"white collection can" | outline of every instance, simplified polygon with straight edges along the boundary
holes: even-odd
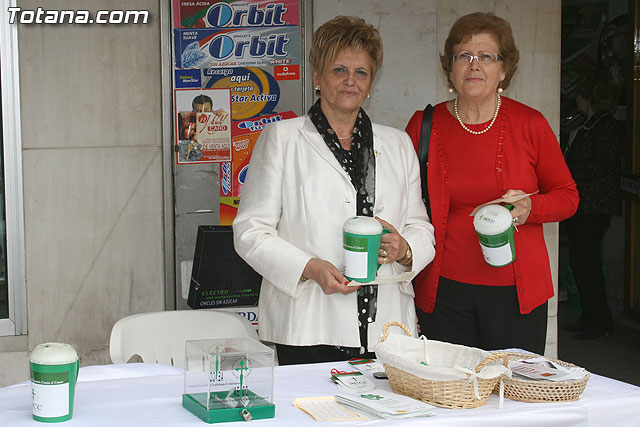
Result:
[[[514,228],[513,221],[510,211],[506,206],[497,205],[488,205],[481,208],[475,214],[473,222],[479,241],[483,256],[486,262],[490,265],[496,267],[506,266],[515,260]]]

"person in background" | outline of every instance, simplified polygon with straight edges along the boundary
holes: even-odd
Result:
[[[610,335],[615,321],[607,302],[605,282],[600,253],[603,237],[611,222],[612,215],[621,215],[622,203],[620,186],[621,158],[620,142],[624,136],[624,125],[611,115],[617,106],[618,90],[610,75],[601,71],[592,71],[581,76],[576,85],[576,102],[578,110],[587,118],[584,124],[571,135],[565,153],[566,162],[576,182],[580,197],[577,213],[565,222],[569,238],[570,263],[578,289],[582,311],[581,317],[576,323],[566,326],[565,330],[578,333],[576,338],[585,339],[596,339],[603,335]]]
[[[385,322],[399,321],[416,330],[412,283],[408,281],[376,286],[349,287],[342,271],[344,263],[342,229],[345,220],[356,215],[375,217],[392,232],[383,235],[378,261],[381,265],[377,275],[388,276],[423,268],[434,258],[434,235],[422,201],[417,157],[405,132],[373,123],[362,108],[383,58],[382,43],[377,30],[360,18],[339,16],[320,26],[314,33],[309,57],[316,92],[321,96],[305,116],[266,125],[255,146],[237,215],[233,223],[234,241],[236,252],[263,277],[259,300],[259,334],[261,339],[276,343],[279,364],[289,364],[344,360],[355,357],[371,357]]]
[[[427,174],[431,216],[436,236],[436,258],[415,280],[418,317],[422,332],[428,338],[488,349],[519,348],[542,354],[545,347],[547,323],[547,300],[553,296],[552,278],[543,233],[543,223],[561,221],[571,216],[577,209],[579,198],[575,183],[565,163],[555,135],[543,115],[532,108],[502,95],[516,70],[519,54],[508,22],[490,13],[473,13],[457,19],[445,43],[441,64],[454,99],[437,104],[433,113]],[[515,261],[503,267],[493,267],[484,260],[470,214],[477,206],[498,198],[522,195],[511,212],[515,226]],[[416,111],[406,128],[417,150],[423,111]]]

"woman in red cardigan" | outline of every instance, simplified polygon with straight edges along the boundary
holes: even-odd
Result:
[[[431,216],[436,236],[436,255],[434,261],[416,278],[416,304],[422,332],[429,338],[487,349],[520,348],[542,354],[545,347],[547,323],[547,300],[554,295],[548,255],[543,236],[543,223],[562,221],[575,213],[579,200],[575,183],[565,163],[555,135],[541,113],[523,104],[500,95],[515,72],[519,56],[509,23],[493,14],[475,13],[461,17],[451,28],[440,62],[455,98],[436,105],[433,115],[427,174]],[[511,214],[515,225],[515,261],[503,267],[492,267],[484,260],[470,214],[476,206],[501,197],[535,193],[516,202]],[[423,111],[416,111],[406,128],[417,150]]]

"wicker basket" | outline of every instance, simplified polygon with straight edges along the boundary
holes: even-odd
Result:
[[[565,381],[558,381],[532,380],[517,378],[504,378],[504,396],[512,400],[527,402],[545,402],[576,401],[583,392],[590,377],[588,372],[582,379]],[[511,361],[540,357],[534,354],[530,354],[510,352],[499,352],[495,354],[505,355]],[[576,365],[555,359],[546,358],[566,367],[575,367]],[[493,392],[497,394],[500,388],[495,387]]]
[[[492,391],[498,384],[502,376],[489,379],[477,378],[478,393],[481,399],[477,399],[472,381],[462,380],[438,381],[424,379],[383,362],[386,373],[389,379],[391,387],[394,392],[414,398],[436,406],[448,408],[461,409],[475,408],[484,405],[488,399]],[[480,372],[483,367],[494,360],[503,359],[503,364],[508,367],[508,359],[505,355],[495,354],[486,358],[476,366],[475,371]],[[408,336],[412,336],[408,326],[398,322],[388,322],[383,328],[381,340],[385,342],[390,326],[397,326],[403,329]]]

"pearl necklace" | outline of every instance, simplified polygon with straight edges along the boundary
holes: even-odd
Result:
[[[490,123],[484,130],[480,131],[474,131],[468,128],[463,122],[459,115],[458,110],[458,97],[454,101],[454,109],[455,115],[458,121],[463,128],[470,133],[475,135],[479,135],[485,133],[491,128],[495,121],[497,117],[501,104],[501,98],[499,94],[495,94],[497,95],[497,104],[495,112],[492,119]]]

